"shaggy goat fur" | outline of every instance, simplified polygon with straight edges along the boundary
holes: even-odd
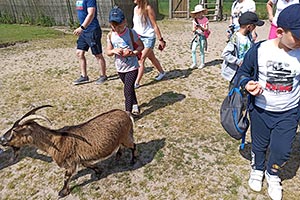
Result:
[[[120,146],[126,147],[132,149],[132,157],[131,162],[133,163],[136,156],[136,147],[133,136],[133,122],[129,113],[121,110],[115,109],[99,115],[82,124],[71,126],[67,126],[57,130],[52,130],[46,127],[42,126],[35,122],[36,118],[26,120],[32,113],[41,108],[50,106],[41,106],[33,112],[27,114],[15,123],[13,127],[3,135],[0,140],[3,146],[10,146],[17,150],[21,147],[27,144],[33,145],[49,154],[58,165],[58,166],[66,169],[64,186],[58,194],[63,197],[70,193],[69,182],[76,171],[79,164],[92,169],[97,173],[101,172],[94,163],[99,160],[104,159],[110,156],[115,152],[119,150]]]

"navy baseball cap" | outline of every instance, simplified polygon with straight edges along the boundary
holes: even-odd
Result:
[[[260,20],[259,19],[256,13],[248,11],[246,12],[241,14],[241,15],[238,20],[240,25],[244,25],[253,24],[257,26],[262,26],[264,25],[264,21]]]
[[[115,22],[119,23],[123,22],[123,21],[125,18],[124,12],[117,6],[114,6],[111,10],[109,14],[109,22]]]
[[[291,31],[294,36],[298,39],[300,39],[300,4],[298,3],[289,6],[282,10],[279,15],[277,21],[277,26]]]

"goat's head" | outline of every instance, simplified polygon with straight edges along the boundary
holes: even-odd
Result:
[[[50,122],[46,117],[40,115],[36,115],[35,112],[40,109],[47,107],[53,107],[50,105],[44,105],[33,109],[27,113],[13,124],[12,128],[11,128],[1,137],[0,138],[0,144],[3,146],[8,146],[13,148],[14,150],[15,156],[20,147],[21,147],[32,142],[31,132],[33,131],[32,126],[35,122],[33,120],[40,119]]]

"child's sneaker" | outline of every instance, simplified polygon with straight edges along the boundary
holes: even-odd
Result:
[[[200,64],[198,68],[201,69],[205,67],[206,66],[202,63],[203,64]]]
[[[194,63],[189,67],[192,69],[193,69],[197,68],[197,64],[195,63]]]
[[[256,170],[252,169],[250,175],[250,177],[248,181],[249,187],[253,190],[257,192],[261,191],[262,187],[262,183],[264,172],[260,170]]]
[[[134,86],[135,89],[139,88],[141,86],[137,83],[135,83]]]
[[[134,104],[132,107],[132,114],[135,115],[139,115],[140,113],[139,109],[137,104]]]
[[[166,72],[161,72],[163,73],[159,73],[159,75],[154,79],[158,81],[159,81],[163,79],[166,74]]]
[[[268,193],[271,199],[274,200],[281,200],[282,198],[282,192],[281,179],[276,175],[270,175],[266,170],[265,175],[268,185]]]

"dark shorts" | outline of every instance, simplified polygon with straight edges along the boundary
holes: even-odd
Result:
[[[93,55],[101,54],[102,52],[102,46],[101,42],[102,32],[100,27],[90,32],[83,32],[79,37],[77,41],[77,49],[87,51],[90,47]]]

